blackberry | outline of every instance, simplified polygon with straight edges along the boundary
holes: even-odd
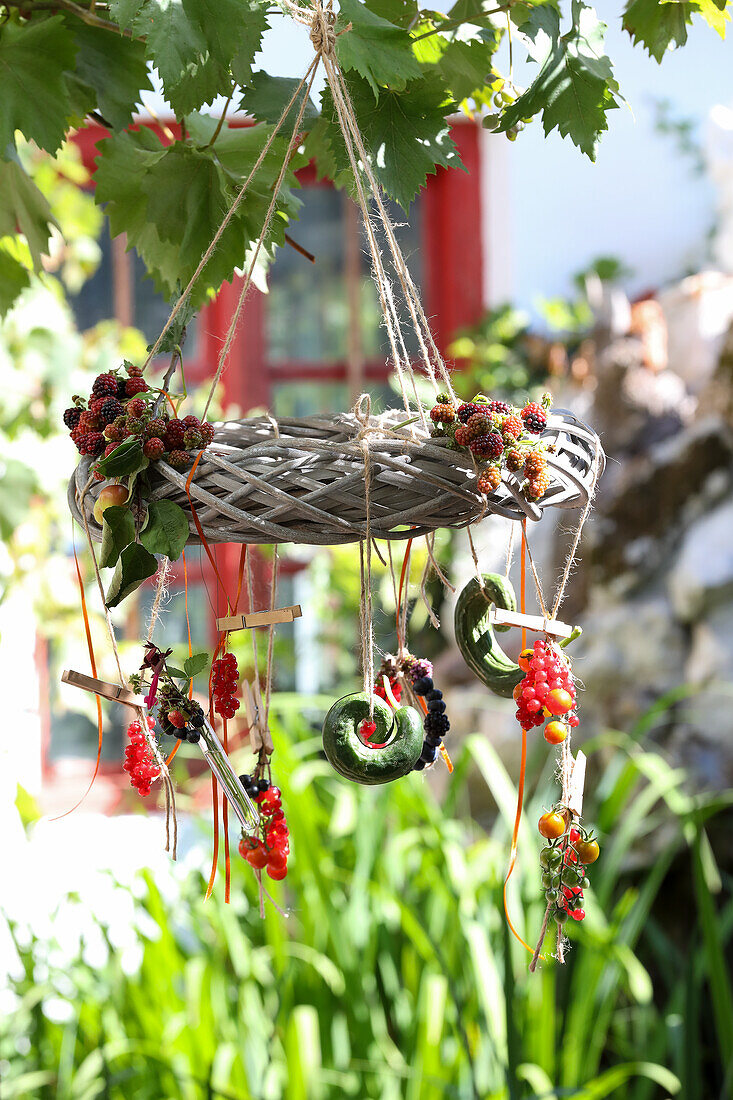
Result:
[[[480,492],[487,495],[495,491],[501,483],[501,473],[498,467],[494,466],[490,466],[479,475],[477,482],[477,487]]]
[[[120,401],[115,397],[110,396],[103,400],[98,414],[101,421],[105,426],[114,422],[120,415],[124,414],[124,407]]]
[[[504,447],[502,436],[495,432],[492,432],[473,439],[469,445],[472,452],[476,455],[487,458],[497,458],[503,453]]]
[[[138,418],[142,417],[147,407],[146,402],[139,398],[135,398],[127,403],[127,415],[133,417]]]
[[[481,411],[482,409],[482,405],[472,402],[467,402],[462,404],[458,407],[457,414],[458,419],[465,425],[471,416]]]
[[[182,470],[188,468],[191,463],[191,456],[185,450],[172,450],[169,456],[169,463],[173,468]]]
[[[203,440],[200,431],[194,428],[188,428],[185,432],[183,441],[185,449],[190,450],[197,450],[202,448]]]
[[[111,441],[105,446],[104,453],[105,457],[114,451],[117,446],[119,445],[119,441]]]
[[[147,392],[149,388],[147,384],[142,378],[132,377],[125,382],[125,394],[129,397],[135,397],[138,393]]]
[[[462,425],[456,429],[454,439],[456,444],[460,446],[467,446],[470,441],[470,433],[465,425]]]
[[[524,457],[521,451],[516,448],[511,448],[506,455],[506,468],[512,472],[516,472],[520,470],[524,463]]]
[[[450,728],[450,723],[447,714],[431,712],[425,715],[424,722],[424,728],[426,733],[443,734],[447,732]]]
[[[200,426],[200,419],[193,415],[189,415],[182,419],[182,423],[186,429],[198,429]]]
[[[550,486],[551,478],[546,468],[535,478],[529,480],[527,484],[526,495],[535,500],[539,500],[545,493]]]
[[[490,418],[482,413],[475,413],[469,419],[466,424],[466,429],[470,436],[469,441],[475,439],[492,431],[492,422]]]
[[[143,419],[135,417],[128,417],[127,419],[126,426],[129,433],[133,435],[142,435],[145,429],[146,425]]]
[[[523,470],[529,480],[533,480],[546,470],[547,466],[547,460],[544,454],[540,451],[532,451],[526,457]]]
[[[435,761],[437,754],[437,748],[424,742],[422,751],[419,759],[423,761],[427,765],[432,763]]]
[[[488,403],[488,410],[495,413],[510,414],[511,410],[510,406],[505,402],[498,400],[493,400]]]
[[[63,414],[63,422],[66,427],[70,429],[74,429],[78,426],[81,415],[81,410],[77,407],[66,408]]]
[[[160,458],[165,451],[165,446],[163,442],[160,438],[154,437],[147,440],[143,446],[143,454],[148,458],[154,461]]]
[[[110,373],[104,373],[97,376],[92,387],[92,393],[95,397],[112,396],[117,396],[118,380],[114,374]]]
[[[152,437],[157,437],[162,439],[167,429],[167,420],[163,417],[156,417],[147,424],[147,430]]]
[[[143,376],[143,369],[142,367],[130,364],[126,364],[127,373],[130,378],[138,377],[139,378]]]
[[[456,417],[456,412],[452,404],[443,403],[439,403],[434,406],[430,412],[431,419],[436,423],[450,423],[454,421]]]
[[[82,435],[79,445],[78,446],[81,454],[96,456],[101,454],[105,449],[107,442],[101,432],[97,431],[88,431]]]
[[[532,434],[541,434],[547,423],[547,415],[545,410],[542,406],[535,403],[528,403],[522,410],[520,414],[526,430]]]
[[[78,426],[82,432],[94,431],[99,429],[101,425],[98,418],[86,410],[83,410],[80,417]]]
[[[515,414],[505,417],[501,424],[501,430],[504,435],[518,440],[521,435],[523,430],[523,426],[521,418]]]
[[[172,451],[183,448],[185,429],[182,423],[179,419],[171,419],[167,425],[164,436],[164,440],[167,450]]]
[[[200,431],[203,441],[203,446],[208,446],[213,442],[215,434],[215,429],[214,425],[208,422],[201,422]]]

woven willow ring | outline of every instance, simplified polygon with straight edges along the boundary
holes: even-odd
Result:
[[[433,439],[417,423],[404,427],[405,411],[392,411],[369,418],[367,429],[352,413],[296,419],[261,417],[218,424],[214,442],[203,454],[189,489],[204,535],[209,542],[339,544],[363,540],[366,528],[365,475],[365,445],[369,450],[371,531],[374,538],[404,539],[442,528],[461,528],[490,511],[514,519],[539,519],[545,506],[578,507],[587,503],[594,482],[596,457],[600,475],[604,454],[594,433],[569,413],[553,413],[543,437],[556,448],[547,458],[553,481],[539,505],[527,502],[520,493],[521,479],[505,472],[501,487],[487,499],[476,491],[476,468],[469,453],[448,449],[444,440]],[[153,467],[151,499],[168,498],[188,509],[186,474],[160,461]],[[75,517],[82,523],[79,503],[93,459],[86,458],[78,466],[69,485],[69,504]],[[94,482],[84,498],[84,509],[92,538],[101,540],[101,528],[91,513],[102,483]],[[200,541],[191,521],[191,542]]]

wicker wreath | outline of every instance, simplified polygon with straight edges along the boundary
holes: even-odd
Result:
[[[461,528],[489,513],[538,520],[547,505],[571,508],[585,505],[605,459],[596,434],[570,413],[554,410],[542,437],[555,448],[547,457],[552,483],[539,504],[526,501],[520,491],[521,479],[505,471],[501,487],[487,498],[476,490],[476,469],[470,453],[449,449],[444,440],[434,439],[416,424],[404,427],[405,411],[391,411],[361,422],[352,414],[295,419],[253,418],[219,424],[214,442],[202,456],[189,489],[204,535],[209,542],[339,544],[363,540],[366,531],[365,444],[369,452],[370,476],[369,508],[372,537],[398,540],[421,535],[439,528]],[[152,499],[168,498],[189,510],[186,475],[159,461],[152,473]],[[80,500],[93,459],[85,458],[76,469],[69,486],[69,506],[81,523]],[[101,539],[101,528],[93,518],[93,505],[102,483],[94,482],[84,497],[84,508],[92,538]],[[191,520],[191,543],[200,541]]]

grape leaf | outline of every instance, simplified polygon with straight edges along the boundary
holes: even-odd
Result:
[[[183,0],[183,7],[190,22],[201,35],[205,43],[206,50],[215,63],[225,70],[236,56],[243,53],[253,59],[259,49],[262,35],[267,26],[265,9],[253,0],[249,4],[242,0]]]
[[[28,269],[13,255],[15,242],[11,237],[0,239],[0,316],[4,316],[14,303],[22,291],[30,285],[30,275]]]
[[[64,70],[73,70],[77,45],[60,15],[33,21],[23,26],[8,21],[0,27],[0,151],[14,142],[14,130],[20,130],[28,140],[32,140],[51,153],[55,153],[64,140],[67,116],[71,113],[71,105],[64,77]]]
[[[240,19],[243,24],[243,32],[241,40],[231,59],[231,70],[234,80],[241,85],[250,84],[252,77],[252,64],[256,55],[260,50],[263,36],[268,27],[266,9],[255,1],[248,6],[242,2],[240,6]]]
[[[557,10],[546,4],[533,8],[521,28],[531,56],[542,63],[540,72],[528,89],[503,111],[499,130],[506,131],[522,119],[541,113],[545,135],[557,128],[563,137],[568,137],[594,161],[600,134],[608,128],[606,113],[618,106],[614,95],[618,92],[610,61],[603,52],[605,25],[599,21],[594,10],[578,0],[573,0],[572,9],[573,27],[561,37]]]
[[[172,501],[161,500],[151,502],[148,508],[148,516],[146,525],[140,536],[140,541],[149,552],[166,556],[171,560],[177,560],[185,546],[189,532],[189,522],[183,509]]]
[[[41,256],[46,253],[52,225],[57,226],[47,200],[17,161],[0,161],[0,236],[12,236],[18,231],[25,236],[36,272],[42,270]]]
[[[148,578],[156,573],[158,565],[156,557],[150,553],[141,545],[133,542],[122,551],[115,567],[105,601],[105,605],[109,608],[117,606],[125,597],[133,592]]]
[[[668,50],[685,45],[688,37],[688,27],[691,23],[693,14],[700,13],[713,28],[724,38],[726,30],[726,21],[730,18],[725,0],[693,0],[687,3],[676,0],[632,0],[627,5],[623,17],[623,27],[630,35],[635,44],[641,44],[660,64]]]
[[[111,17],[115,20],[122,29],[131,30],[138,15],[146,0],[109,0],[109,8]]]
[[[131,121],[141,90],[151,88],[143,43],[129,38],[112,35],[109,31],[84,24],[80,20],[67,16],[66,23],[78,47],[74,74],[70,77],[77,85],[76,111],[81,113],[98,108],[104,117],[113,127],[122,129]],[[78,109],[83,96],[86,100],[86,107],[84,112]]]
[[[197,25],[193,23],[180,0],[146,0],[134,20],[133,27],[135,33],[146,36],[147,55],[155,65],[163,82],[165,95],[178,115],[185,114],[205,103],[210,103],[229,82],[228,74],[209,53],[206,39]]]
[[[376,103],[370,84],[363,78],[352,73],[347,79],[348,88],[375,177],[388,195],[394,199],[406,210],[430,174],[434,174],[437,166],[462,167],[459,155],[450,135],[446,117],[455,107],[440,79],[434,74],[409,82],[403,92],[381,89]],[[327,139],[341,178],[339,182],[348,182],[351,176],[348,158],[328,88],[322,96],[322,112],[327,124]]]
[[[397,26],[405,28],[409,28],[418,14],[419,8],[417,0],[366,0],[366,7],[375,14]]]
[[[259,71],[252,76],[251,86],[246,89],[239,107],[262,122],[276,124],[285,108],[294,94],[299,83],[297,79],[274,77],[263,71]],[[305,86],[293,103],[278,133],[290,137],[306,92]],[[309,96],[302,120],[303,129],[307,129],[319,116],[319,111]]]
[[[340,11],[337,23],[337,31],[342,30],[336,41],[336,50],[342,70],[354,70],[367,80],[377,97],[380,85],[388,86],[395,90],[404,90],[408,81],[422,76],[420,67],[412,52],[412,43],[408,33],[375,13],[358,0],[340,0]]]
[[[111,506],[104,509],[102,527],[102,540],[99,565],[105,568],[115,566],[124,548],[134,542],[135,534],[135,527],[134,520],[131,510],[125,506]]]

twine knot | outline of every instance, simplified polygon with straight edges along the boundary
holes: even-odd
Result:
[[[323,7],[321,3],[316,3],[312,18],[310,34],[310,39],[317,54],[328,57],[334,55],[336,38],[335,27],[336,17],[332,9],[332,0],[329,0],[327,7]]]

